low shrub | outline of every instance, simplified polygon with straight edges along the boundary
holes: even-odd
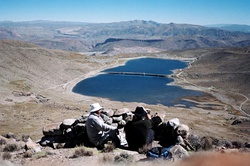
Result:
[[[5,134],[1,135],[6,138],[10,139],[13,138],[11,139],[16,139],[18,138],[14,135],[16,134],[10,133]]]
[[[4,152],[2,156],[3,160],[7,160],[11,159],[12,155],[8,152],[5,152],[5,154]]]
[[[5,145],[5,146],[3,150],[5,152],[13,152],[17,150],[18,150],[18,146],[15,144],[9,144]]]
[[[93,151],[87,150],[84,148],[80,148],[76,149],[72,157],[72,158],[76,158],[84,156],[93,156]]]
[[[33,155],[32,156],[32,157],[37,159],[42,158],[43,158],[47,157],[47,153],[45,151],[41,151],[41,152],[36,153]]]
[[[23,156],[25,158],[31,158],[32,156],[32,152],[30,151],[26,151]]]
[[[30,138],[29,135],[22,135],[22,141],[27,142],[28,142],[29,138]]]
[[[145,145],[143,146],[142,147],[138,149],[138,153],[141,154],[146,154],[149,149],[150,149],[149,146]]]
[[[113,152],[115,148],[115,145],[112,143],[109,143],[105,144],[104,148],[102,150],[103,153],[106,153]]]
[[[119,155],[115,156],[114,161],[114,163],[122,163],[126,164],[133,163],[135,161],[134,156],[125,152],[124,152]]]
[[[109,155],[105,155],[107,154],[103,155],[101,159],[100,160],[101,163],[108,164],[113,163],[114,159],[113,160],[113,156]]]
[[[0,145],[5,145],[7,143],[5,139],[0,139]]]
[[[63,143],[59,143],[56,145],[56,149],[60,149],[64,148],[64,144]]]

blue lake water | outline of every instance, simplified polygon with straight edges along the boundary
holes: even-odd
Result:
[[[103,73],[94,77],[83,80],[77,84],[73,89],[73,92],[88,96],[100,97],[107,98],[114,101],[129,102],[140,102],[148,104],[160,104],[168,106],[173,106],[177,104],[185,105],[186,107],[190,107],[196,104],[182,100],[183,97],[192,96],[200,96],[204,93],[197,91],[184,89],[178,86],[168,85],[169,83],[173,82],[173,79],[166,77],[162,77],[142,75],[108,74],[106,72],[122,72],[145,73],[167,75],[172,75],[172,70],[185,68],[188,64],[182,61],[174,60],[151,58],[142,58],[128,61],[125,66],[121,66],[104,70]]]

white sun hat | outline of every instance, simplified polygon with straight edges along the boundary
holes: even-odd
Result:
[[[172,118],[174,119],[170,119],[168,122],[168,124],[174,128],[174,129],[178,128],[176,127],[180,125],[180,122],[178,118]]]
[[[101,109],[103,109],[102,105],[101,107],[99,103],[94,103],[90,105],[91,109],[90,108],[90,113],[95,112]]]

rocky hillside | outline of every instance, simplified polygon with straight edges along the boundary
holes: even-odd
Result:
[[[155,48],[159,50],[180,50],[192,48],[209,48],[235,46],[239,47],[250,46],[250,34],[248,33],[228,31],[216,28],[210,28],[197,25],[183,24],[177,24],[173,23],[167,24],[163,24],[151,21],[135,20],[133,21],[110,23],[95,23],[63,22],[36,21],[30,22],[0,22],[0,39],[13,39],[27,41],[47,48],[67,50],[79,52],[82,51],[99,51],[104,52],[119,47],[140,47]]]
[[[191,84],[203,87],[215,95],[218,93],[221,95],[216,96],[226,103],[235,103],[234,108],[250,114],[249,104],[250,106],[250,91],[248,87],[250,86],[250,47],[245,47],[243,48],[238,48],[216,49],[204,49],[180,51],[171,52],[179,56],[196,56],[197,60],[182,72],[182,76]]]
[[[249,143],[249,138],[250,130],[249,125],[250,119],[246,113],[249,113],[249,75],[250,71],[249,66],[249,47],[239,48],[209,49],[191,49],[183,51],[172,51],[149,54],[125,54],[112,56],[87,56],[71,52],[47,49],[26,42],[9,40],[0,40],[0,108],[1,112],[0,117],[1,135],[11,132],[16,134],[20,139],[24,135],[28,135],[34,140],[38,140],[42,138],[42,127],[52,124],[57,124],[65,119],[74,118],[78,118],[84,114],[89,113],[89,105],[94,102],[99,102],[108,109],[116,110],[120,108],[127,108],[133,111],[139,104],[143,104],[147,108],[151,109],[152,114],[166,115],[164,120],[166,121],[172,118],[179,118],[183,124],[187,124],[190,128],[190,132],[196,134],[201,137],[206,136],[216,138],[223,146],[230,145],[230,141],[237,143],[241,146],[244,142]],[[72,93],[71,89],[78,81],[96,75],[101,70],[123,64],[130,58],[140,57],[141,56],[182,59],[182,58],[194,60],[190,67],[184,70],[178,71],[171,76],[176,80],[175,84],[191,89],[200,90],[208,93],[200,98],[194,96],[185,100],[191,100],[198,103],[196,107],[189,108],[177,107],[169,107],[161,105],[148,105],[143,103],[110,101],[109,99],[86,96],[79,95]],[[105,154],[100,153],[93,149],[93,156],[89,157],[84,156],[76,158],[71,158],[78,149],[54,149],[47,147],[42,149],[42,153],[33,152],[29,154],[26,153],[24,148],[11,151],[13,147],[13,143],[3,145],[5,138],[1,138],[1,147],[5,147],[0,151],[0,155],[5,160],[2,162],[0,157],[0,166],[3,162],[5,165],[15,163],[18,165],[51,165],[83,165],[87,162],[91,165],[99,165],[98,161]],[[129,152],[139,160],[145,158],[145,155],[141,155],[135,152]],[[122,151],[118,150],[113,153],[109,153],[113,157]],[[6,147],[11,149],[6,153]],[[209,144],[212,142],[203,142]]]
[[[74,79],[82,75],[91,69],[91,66],[85,66],[89,63],[85,60],[85,56],[83,55],[76,54],[72,52],[66,52],[55,50],[50,50],[31,44],[19,41],[1,40],[0,43],[0,68],[1,82],[0,80],[1,88],[1,95],[8,94],[10,93],[10,90],[15,91],[25,91],[38,92],[51,87],[62,85],[66,83],[70,80]]]
[[[102,67],[108,66],[108,64],[116,63],[112,58],[104,57],[87,56],[74,53],[55,50],[50,50],[31,44],[19,41],[1,40],[0,43],[0,53],[1,61],[0,65],[1,73],[1,92],[3,96],[9,94],[13,91],[30,91],[36,93],[52,88],[59,87],[66,88],[69,83],[75,80],[83,78],[85,74]],[[223,94],[227,94],[231,100],[225,102],[229,104],[233,98],[236,102],[235,109],[245,110],[249,114],[249,100],[250,72],[250,50],[249,46],[244,48],[216,49],[201,49],[181,51],[175,51],[163,53],[159,53],[159,55],[185,58],[185,57],[197,59],[190,68],[185,69],[180,75],[193,84],[198,86],[207,88],[209,90],[221,90]],[[106,44],[115,41],[119,42],[119,40],[113,40],[115,39],[106,42]],[[136,54],[132,55],[127,54],[124,58],[131,56],[137,56]],[[140,41],[143,42],[151,42],[150,40]],[[155,42],[162,42],[159,40]],[[136,43],[138,40],[134,40]]]

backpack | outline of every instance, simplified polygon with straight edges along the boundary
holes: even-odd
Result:
[[[152,148],[149,150],[148,150],[146,154],[147,158],[154,159],[160,158],[163,159],[171,159],[172,157],[172,152],[171,154],[170,149],[174,146],[171,146],[167,148],[163,147],[156,147]]]

